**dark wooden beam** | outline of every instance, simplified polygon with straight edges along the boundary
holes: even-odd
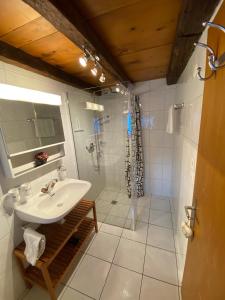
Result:
[[[91,86],[87,83],[74,76],[67,73],[43,61],[39,58],[33,56],[29,54],[4,42],[0,41],[0,60],[12,64],[16,65],[23,68],[53,79],[79,88],[86,88]]]
[[[76,5],[76,1],[66,0],[22,0],[28,4],[38,12],[53,25],[56,29],[62,33],[67,37],[79,47],[81,48],[85,45],[87,45],[89,49],[96,52],[101,59],[101,64],[105,70],[106,70],[116,78],[121,81],[126,82],[130,81],[128,77],[114,57],[101,39],[96,33],[87,23]]]
[[[204,29],[201,22],[209,21],[212,15],[220,0],[183,0],[182,7],[178,23],[177,28],[176,36],[172,53],[168,70],[167,75],[167,84],[175,84],[178,80],[189,60],[194,50],[194,42],[198,41]]]

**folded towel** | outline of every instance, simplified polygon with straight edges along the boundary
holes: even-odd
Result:
[[[174,130],[174,109],[173,105],[171,105],[168,112],[168,119],[166,128],[166,132],[170,134],[173,134]]]
[[[32,265],[34,266],[36,263],[36,262],[41,256],[44,252],[46,243],[46,239],[44,235],[41,234],[30,228],[26,228],[24,231],[24,240],[26,245],[24,253],[28,262]]]

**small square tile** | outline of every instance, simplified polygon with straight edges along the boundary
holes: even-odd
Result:
[[[143,197],[141,197],[136,200],[137,202],[137,206],[140,207],[145,207],[150,208],[150,201],[151,201],[149,197],[145,196]]]
[[[112,265],[107,281],[102,293],[101,300],[138,300],[139,298],[140,289],[142,276],[141,275],[118,266]]]
[[[110,210],[110,215],[118,216],[119,217],[126,218],[128,214],[130,206],[121,204],[115,204],[117,205],[113,205],[111,211]]]
[[[107,190],[103,190],[99,196],[99,198],[110,202],[111,201],[116,199],[118,195],[118,192],[114,191]]]
[[[106,220],[107,214],[104,214],[97,211],[97,220],[100,222],[104,222],[105,218]]]
[[[149,221],[150,212],[148,207],[138,207],[137,210],[137,221],[148,223]]]
[[[156,210],[161,210],[166,212],[170,212],[171,210],[170,206],[170,202],[169,199],[159,199],[153,198],[155,199],[151,199],[151,209]]]
[[[177,277],[177,271],[176,258],[175,253],[153,247],[147,246],[146,248],[146,252],[144,270],[144,275],[145,275],[173,284],[178,284]]]
[[[99,299],[100,295],[110,268],[110,263],[106,262],[94,257],[87,255],[86,255],[80,265],[77,271],[69,284],[69,286],[95,299]]]
[[[131,200],[126,193],[119,193],[116,199],[119,203],[120,204],[130,205],[131,204]]]
[[[105,201],[101,201],[97,203],[96,208],[97,212],[100,213],[104,214],[108,214],[112,208],[113,205],[109,203],[103,202]]]
[[[171,213],[158,210],[152,210],[151,208],[150,213],[150,223],[154,225],[160,226],[172,229],[172,220]]]
[[[141,206],[137,206],[139,207],[136,207],[136,217],[137,221],[142,222],[148,223],[149,221],[149,216],[150,212],[148,207]],[[128,219],[131,219],[132,217],[132,209],[130,208],[128,216]]]
[[[143,272],[144,259],[145,253],[145,245],[131,240],[125,239],[122,238],[117,249],[116,254],[114,258],[113,263],[134,271],[141,273]]]
[[[143,222],[138,222],[136,225],[135,231],[134,231],[127,229],[124,228],[123,230],[122,237],[125,238],[139,242],[144,243],[146,243],[147,233],[148,228],[148,224]]]
[[[112,262],[117,247],[119,242],[119,237],[102,232],[99,232],[96,236],[94,240],[88,250],[87,253],[94,256],[107,261]]]
[[[105,223],[116,226],[121,227],[123,227],[125,223],[126,219],[124,218],[119,217],[111,215],[109,215],[105,218],[104,223]]]
[[[147,240],[147,244],[148,244],[155,247],[161,248],[166,250],[175,252],[173,230],[157,226],[151,225],[149,227]]]
[[[118,236],[121,236],[122,235],[122,231],[123,229],[121,227],[115,226],[108,224],[102,224],[101,229],[100,227],[100,231],[110,234]]]
[[[143,278],[141,291],[140,300],[179,300],[179,294],[178,287],[151,278],[144,276]]]

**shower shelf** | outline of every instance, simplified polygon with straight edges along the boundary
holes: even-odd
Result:
[[[44,253],[37,262],[35,266],[26,266],[27,262],[24,254],[25,244],[23,241],[14,251],[14,253],[17,258],[23,276],[25,281],[30,288],[34,284],[38,285],[49,292],[51,300],[56,300],[57,298],[55,293],[55,289],[63,279],[71,266],[72,266],[84,243],[93,231],[94,227],[96,232],[98,232],[95,202],[88,200],[81,200],[69,214],[65,217],[65,221],[63,224],[55,223],[42,225],[36,230],[46,236],[46,247]],[[94,219],[87,217],[87,214],[93,209]]]

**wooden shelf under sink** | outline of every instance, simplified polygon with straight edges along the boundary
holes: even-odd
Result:
[[[46,248],[43,254],[37,262],[35,266],[31,266],[25,267],[26,259],[24,254],[25,244],[23,241],[14,251],[16,257],[17,257],[21,270],[23,276],[26,282],[30,284],[37,284],[48,291],[52,300],[56,300],[55,289],[60,282],[62,281],[68,270],[76,258],[85,242],[93,231],[94,227],[96,232],[98,231],[95,205],[95,201],[85,200],[81,200],[76,206],[65,218],[65,222],[62,224],[57,223],[42,225],[36,230],[46,236]],[[87,215],[92,208],[93,210],[94,219],[88,218]]]

